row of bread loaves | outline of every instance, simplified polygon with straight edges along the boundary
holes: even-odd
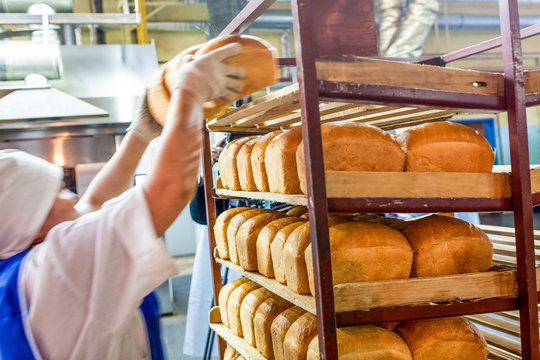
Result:
[[[407,278],[487,271],[491,265],[493,250],[492,243],[483,231],[465,221],[448,216],[434,215],[406,222],[377,216],[353,215],[330,213],[328,219],[334,284]],[[219,258],[229,259],[249,271],[257,271],[265,276],[287,285],[293,291],[300,294],[314,294],[313,270],[309,223],[305,208],[293,209],[287,213],[266,209],[256,209],[244,207],[227,210],[218,216],[214,229]]]
[[[417,172],[491,172],[494,160],[494,154],[490,145],[484,137],[470,127],[456,123],[444,121],[416,126],[395,137],[376,127],[360,123],[348,122],[328,123],[321,125],[323,152],[325,170],[342,171],[398,172],[406,171]],[[239,139],[227,145],[219,158],[219,168],[222,186],[226,189],[249,191],[266,191],[291,194],[301,192],[306,193],[306,183],[304,151],[301,128],[297,127],[290,130],[273,132],[261,137],[253,136]]]
[[[219,305],[223,323],[230,328],[235,335],[244,337],[246,343],[256,348],[265,358],[280,360],[319,359],[316,317],[297,306],[293,305],[267,290],[246,279],[238,279],[224,286],[219,295]],[[337,330],[338,349],[339,357],[343,359],[388,360],[448,360],[452,359],[485,360],[487,356],[487,344],[477,328],[464,318],[444,318],[402,322],[392,331],[395,325],[381,327],[373,325],[342,328]],[[227,349],[227,355],[232,359],[237,359],[233,349]]]

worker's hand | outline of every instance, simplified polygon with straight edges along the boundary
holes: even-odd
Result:
[[[212,143],[211,150],[211,155],[212,163],[214,163],[217,159],[222,151],[223,151],[223,147],[222,145],[225,140],[226,140],[227,136],[224,136],[221,138],[213,144]]]
[[[244,88],[244,83],[240,79],[244,78],[246,73],[243,67],[224,64],[223,60],[240,53],[241,49],[241,45],[237,43],[233,43],[215,50],[196,58],[188,55],[185,56],[178,72],[175,88],[181,87],[195,94],[201,103],[218,98],[223,98],[233,102]]]
[[[162,128],[160,124],[155,121],[148,108],[147,97],[146,92],[143,101],[139,109],[135,119],[131,124],[127,130],[129,131],[139,139],[145,143],[148,144],[151,140],[160,135]]]

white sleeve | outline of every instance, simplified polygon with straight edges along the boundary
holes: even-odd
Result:
[[[26,294],[28,309],[28,324],[41,354],[46,358],[57,359],[107,358],[114,349],[128,322],[146,295],[178,271],[163,242],[156,235],[142,187],[138,187],[105,205],[102,209],[84,216],[74,221],[60,224],[52,229],[43,243],[31,250],[25,259],[21,276],[21,284]]]

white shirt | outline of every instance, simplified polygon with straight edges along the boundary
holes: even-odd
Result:
[[[142,187],[137,187],[104,204],[103,208],[73,221],[62,223],[51,229],[43,243],[32,249],[23,261],[19,289],[24,289],[28,312],[25,321],[26,330],[31,333],[39,352],[44,359],[150,359],[148,342],[143,318],[138,309],[144,297],[171,276],[178,272],[164,244],[156,235]]]

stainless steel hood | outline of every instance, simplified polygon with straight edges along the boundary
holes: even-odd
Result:
[[[6,95],[0,98],[0,123],[4,124],[8,122],[19,122],[37,120],[49,120],[66,119],[83,118],[104,117],[108,116],[108,112],[68,94],[53,88],[50,87],[46,88],[24,88],[13,90]]]

